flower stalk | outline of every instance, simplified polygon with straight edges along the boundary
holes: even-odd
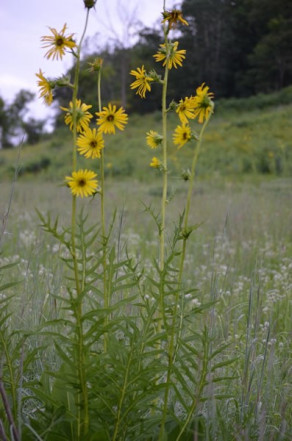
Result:
[[[77,430],[78,440],[82,440],[85,435],[87,434],[89,425],[89,411],[88,394],[86,382],[86,377],[84,357],[84,345],[82,313],[82,303],[80,300],[77,305],[76,318],[77,336],[78,340],[77,359],[78,365],[77,367],[80,386],[81,391],[77,398],[78,408],[78,415]],[[74,78],[72,102],[73,141],[72,169],[76,172],[77,162],[77,152],[76,148],[77,138],[77,113],[76,109],[78,89],[81,56],[80,58],[82,44],[85,36],[89,17],[89,9],[87,9],[85,23],[83,32],[77,49],[76,58],[75,74]],[[76,233],[76,196],[72,194],[72,211],[71,234],[71,239],[72,255],[74,266],[74,272],[77,298],[81,295],[78,269],[78,265],[76,253],[76,245],[75,241]]]
[[[208,115],[203,125],[199,135],[192,162],[190,178],[189,179],[189,184],[185,211],[183,228],[182,235],[182,247],[181,254],[178,277],[178,285],[180,289],[181,286],[185,260],[186,252],[186,247],[188,238],[192,231],[189,226],[189,215],[194,184],[195,174],[199,155],[201,148],[203,136],[206,128],[210,120],[211,116],[213,112],[213,107],[212,110]],[[182,316],[180,320],[179,327],[177,333],[177,337],[176,350],[174,345],[175,331],[175,324],[179,302],[179,296],[180,290],[179,288],[176,293],[174,316],[174,321],[172,329],[171,341],[170,345],[171,355],[170,353],[171,360],[175,361],[178,346],[178,342],[181,336],[183,324],[182,321]]]
[[[168,72],[168,68],[166,65],[165,70],[162,93],[162,134],[163,138],[162,142],[163,156],[162,164],[163,182],[162,196],[161,207],[161,218],[160,241],[160,256],[159,263],[160,269],[162,272],[164,268],[165,250],[165,230],[166,216],[167,194],[168,179],[167,160],[167,105],[166,100],[167,94]]]
[[[199,155],[201,148],[203,136],[206,128],[211,118],[212,112],[210,112],[207,117],[201,129],[198,139],[196,147],[194,151],[193,159],[192,161],[191,172],[189,180],[189,184],[186,203],[182,236],[183,236],[183,243],[180,263],[178,279],[180,285],[181,284],[184,266],[185,257],[186,251],[186,243],[189,236],[191,232],[189,229],[189,215],[194,184],[195,173]]]
[[[110,304],[109,293],[107,283],[107,247],[106,230],[105,207],[105,190],[104,167],[104,149],[102,149],[100,159],[100,169],[99,167],[100,175],[100,199],[101,221],[102,242],[103,264],[103,282],[104,304],[104,308],[107,310]],[[98,69],[97,86],[98,112],[102,112],[101,95],[101,67]],[[108,341],[108,337],[109,336],[105,335],[104,342],[104,351],[107,352]],[[108,322],[108,315],[106,311],[105,326],[107,326]]]
[[[213,112],[214,105],[212,102],[212,110],[207,115],[204,123],[201,129],[194,152],[189,180],[189,184],[186,203],[182,236],[183,243],[182,246],[178,277],[178,288],[176,292],[174,303],[174,307],[171,327],[170,325],[171,332],[168,349],[168,365],[164,402],[162,421],[160,428],[159,441],[164,439],[164,435],[170,389],[171,378],[181,335],[183,324],[183,318],[182,314],[181,317],[178,330],[176,325],[179,305],[179,299],[181,290],[182,278],[185,260],[187,239],[193,230],[189,227],[189,215],[194,183],[195,173],[204,133]],[[187,424],[186,422],[183,430],[180,432],[180,436],[184,431]],[[194,400],[193,408],[196,404],[196,400]]]

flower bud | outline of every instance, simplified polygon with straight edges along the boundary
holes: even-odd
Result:
[[[102,58],[98,57],[99,58],[94,59],[92,63],[88,63],[90,67],[89,68],[89,72],[97,72],[101,70],[103,63],[104,60]]]
[[[62,87],[67,87],[69,86],[70,88],[71,84],[70,81],[70,77],[66,76],[61,76],[63,77],[58,78],[55,82],[57,86]]]
[[[189,169],[185,170],[183,170],[181,174],[182,179],[185,181],[189,181],[191,177],[191,173]]]
[[[85,7],[89,9],[90,9],[94,7],[97,0],[83,0],[84,2]]]
[[[154,81],[159,82],[163,81],[161,79],[161,75],[158,75],[156,71],[154,69],[152,70],[148,73],[149,78],[150,78]]]

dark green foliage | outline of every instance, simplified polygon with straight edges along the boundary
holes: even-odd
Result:
[[[48,157],[43,157],[38,160],[34,160],[29,163],[25,164],[22,165],[18,172],[19,177],[20,176],[31,173],[36,174],[42,171],[47,169],[50,165],[52,160]]]
[[[189,22],[189,26],[179,26],[179,34],[173,38],[179,41],[179,48],[186,49],[187,53],[182,68],[172,69],[169,76],[168,94],[175,100],[194,94],[196,88],[203,82],[207,83],[215,94],[216,99],[223,97],[242,97],[279,90],[290,85],[292,81],[292,60],[291,56],[292,36],[292,8],[290,0],[183,0],[182,11]],[[161,30],[146,28],[140,31],[138,41],[131,49],[122,49],[118,46],[89,55],[83,62],[83,68],[97,56],[104,58],[103,77],[103,105],[110,101],[126,106],[129,112],[147,113],[161,108],[161,85],[152,83],[152,89],[143,100],[128,88],[134,78],[128,73],[142,64],[148,71],[155,68],[159,74],[161,70],[160,64],[154,61],[153,56],[157,51],[161,42]],[[86,103],[96,102],[96,82],[95,75],[82,68],[79,91]],[[62,89],[56,90],[56,97],[62,105],[67,106],[71,98],[70,91]]]
[[[192,79],[196,83],[205,82],[211,86],[217,97],[242,96],[253,94],[257,92],[268,92],[280,89],[291,84],[292,76],[292,64],[291,53],[292,35],[291,31],[292,17],[291,1],[287,0],[210,0],[206,1],[198,0],[184,0],[182,10],[190,23],[189,27],[182,28],[182,44],[187,49],[188,57],[185,64],[188,70],[183,73],[188,80]]]

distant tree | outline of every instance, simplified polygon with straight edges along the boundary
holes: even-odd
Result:
[[[215,93],[216,98],[248,96],[258,92],[266,92],[281,88],[292,83],[292,0],[183,0],[181,8],[184,16],[189,21],[189,26],[178,26],[176,34],[171,36],[179,41],[179,47],[187,52],[182,68],[172,70],[169,76],[168,95],[176,100],[184,96],[194,94],[195,88],[205,81]],[[88,63],[98,56],[104,59],[102,78],[102,105],[106,104],[110,101],[127,106],[127,111],[143,113],[159,109],[161,104],[161,92],[159,84],[153,84],[151,92],[143,102],[129,87],[134,78],[129,75],[130,70],[144,65],[147,70],[155,69],[159,74],[161,66],[152,59],[163,40],[163,36],[160,18],[158,27],[140,29],[135,20],[135,8],[125,6],[126,0],[120,3],[116,0],[124,25],[121,29],[128,33],[124,38],[109,21],[106,28],[112,30],[111,36],[103,47],[100,38],[91,39],[87,48],[87,55],[82,62],[80,77],[79,95],[84,102],[93,105],[92,111],[97,112],[96,95],[96,76],[88,72]],[[56,90],[55,95],[60,105],[67,107],[72,97],[71,90],[64,88]],[[66,73],[73,78],[73,69]],[[63,120],[60,114],[56,122]],[[136,41],[132,38],[136,32]],[[89,47],[94,49],[90,54]]]
[[[40,141],[41,138],[44,132],[44,128],[45,122],[44,120],[38,120],[34,118],[30,118],[26,121],[23,121],[21,126],[26,136],[26,143],[32,145]]]
[[[254,33],[258,36],[252,51],[249,55],[249,61],[250,65],[249,74],[253,79],[255,87],[255,91],[268,92],[282,88],[292,83],[292,4],[291,0],[253,0],[251,9],[249,13],[250,24]]]
[[[0,97],[0,147],[3,148],[8,148],[12,146],[11,142],[9,139],[11,129],[8,114],[8,110],[4,100]]]
[[[16,95],[12,103],[8,105],[0,96],[0,144],[1,148],[9,148],[13,147],[15,138],[23,137],[27,143],[33,143],[40,138],[44,128],[45,122],[34,118],[26,119],[26,117],[28,110],[28,106],[34,98],[34,94],[32,92],[25,90],[20,90]]]
[[[250,95],[256,92],[268,92],[291,84],[292,78],[292,0],[184,0],[182,6],[183,12],[191,25],[187,28],[182,28],[182,45],[187,49],[188,57],[185,64],[186,85],[192,79],[199,83],[206,80],[215,92],[217,97],[240,96]]]
[[[230,0],[185,0],[182,5],[182,11],[189,23],[189,27],[181,27],[182,36],[181,41],[181,46],[187,50],[187,56],[184,66],[184,79],[182,85],[187,87],[188,91],[194,90],[194,85],[206,82],[210,85],[215,92],[217,97],[232,95],[233,91],[232,76],[233,75],[232,62],[234,58],[233,31],[232,26],[234,17],[233,12],[236,1]]]

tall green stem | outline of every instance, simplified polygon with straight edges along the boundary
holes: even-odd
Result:
[[[76,141],[77,139],[77,131],[76,108],[76,102],[77,98],[79,81],[80,65],[81,57],[80,57],[82,45],[86,32],[88,24],[89,14],[89,9],[87,9],[85,23],[83,32],[77,49],[77,53],[75,54],[76,58],[76,62],[74,79],[73,88],[72,105],[73,123],[73,155],[72,159],[73,171],[76,171],[77,161]]]
[[[178,278],[179,284],[181,284],[184,265],[186,249],[186,243],[189,236],[189,225],[188,225],[191,202],[193,190],[194,182],[196,167],[199,155],[201,148],[203,136],[206,128],[209,122],[212,112],[210,112],[205,122],[204,123],[200,132],[198,141],[194,153],[191,169],[191,174],[190,176],[185,212],[183,230],[183,243],[180,264],[179,273]]]
[[[72,167],[73,171],[76,171],[77,165],[77,153],[76,149],[77,133],[77,120],[76,103],[77,99],[79,78],[80,66],[80,57],[82,44],[84,39],[88,23],[89,15],[89,9],[87,9],[85,23],[83,33],[77,49],[76,58],[75,74],[74,78],[73,89],[72,103],[73,135],[73,146],[72,163]],[[77,266],[76,247],[75,241],[76,225],[76,198],[73,194],[72,199],[72,207],[71,230],[71,239],[72,253],[74,264],[74,269],[76,286],[77,296],[80,292],[80,286]]]
[[[161,330],[164,314],[164,290],[163,273],[165,262],[165,239],[166,217],[167,193],[168,188],[167,149],[168,145],[167,140],[167,98],[168,76],[169,71],[168,66],[168,58],[167,56],[166,61],[163,84],[162,93],[162,133],[163,139],[162,144],[163,154],[162,165],[163,181],[162,188],[161,211],[161,221],[159,230],[160,242],[159,264],[159,268],[161,273],[160,278],[161,281],[160,286],[160,316],[158,322],[158,332],[162,331]],[[168,35],[167,29],[164,23],[164,35],[165,47],[168,47]],[[164,0],[163,7],[164,12],[165,10],[165,0]]]
[[[168,75],[168,68],[166,65],[165,70],[162,94],[162,125],[163,145],[162,143],[163,151],[163,163],[162,161],[163,169],[163,185],[161,207],[161,218],[160,241],[160,258],[159,262],[160,270],[163,270],[164,266],[165,237],[165,224],[166,216],[167,194],[168,177],[167,162],[167,106],[166,99],[167,95]]]
[[[201,148],[203,136],[206,128],[209,122],[212,112],[210,112],[200,131],[199,138],[194,153],[191,169],[191,174],[190,176],[187,197],[185,212],[183,228],[183,239],[181,255],[178,278],[178,288],[176,294],[172,329],[171,342],[170,346],[172,351],[173,351],[170,356],[174,363],[178,346],[178,342],[181,336],[182,330],[183,320],[183,316],[181,315],[179,326],[177,333],[177,338],[176,349],[174,344],[176,324],[179,301],[180,288],[181,286],[185,260],[187,240],[191,232],[189,229],[189,215],[193,190],[196,168],[197,163],[199,155]]]
[[[107,283],[107,245],[106,230],[105,207],[105,190],[104,167],[104,151],[102,148],[101,152],[100,163],[100,198],[101,220],[102,239],[103,255],[103,278],[104,300],[104,308],[107,310],[110,304],[109,293]],[[98,71],[97,89],[98,103],[98,109],[100,113],[102,110],[101,97],[101,66]],[[108,340],[107,335],[105,335],[104,344],[104,351],[107,351]],[[108,322],[108,316],[106,312],[105,326]]]
[[[101,223],[102,227],[103,243],[106,236],[105,219],[105,200],[104,181],[105,183],[104,176],[104,151],[102,148],[101,152],[100,165],[100,180],[101,186],[100,190],[101,210]],[[102,111],[101,98],[101,67],[98,72],[97,94],[98,96],[98,109],[100,113]]]
[[[77,395],[78,415],[78,425],[77,432],[78,440],[82,440],[84,436],[88,431],[89,421],[88,392],[87,389],[84,356],[84,339],[83,332],[82,309],[82,304],[80,300],[77,305],[76,316],[76,334],[78,342],[77,347],[77,370],[81,392]],[[77,133],[77,114],[76,109],[78,90],[81,55],[80,57],[83,40],[85,36],[89,17],[89,9],[87,9],[84,29],[77,49],[76,58],[76,62],[74,80],[73,86],[72,103],[73,135],[73,143],[72,166],[73,171],[76,171],[77,165],[77,153],[76,149]],[[81,293],[78,269],[78,263],[76,253],[76,245],[75,241],[76,233],[76,196],[72,195],[72,207],[71,230],[71,241],[72,255],[74,267],[74,273],[77,299]]]
[[[168,60],[166,57],[166,63],[163,83],[162,96],[162,133],[163,139],[162,143],[163,153],[162,169],[163,175],[163,182],[161,206],[161,211],[160,240],[159,268],[161,273],[160,276],[160,314],[158,324],[158,332],[160,332],[164,318],[164,280],[163,273],[165,262],[165,236],[166,212],[168,183],[167,142],[167,102],[168,70]],[[165,398],[162,419],[159,432],[158,441],[162,441],[164,438],[165,426],[167,409],[168,393],[165,391]],[[164,36],[165,46],[167,49],[168,41],[166,26],[164,24]],[[163,10],[165,13],[165,7],[166,1],[164,0],[163,3]],[[165,389],[168,390],[168,382]]]
[[[183,243],[178,278],[178,290],[177,288],[174,304],[174,308],[171,328],[171,332],[168,350],[168,367],[165,392],[164,395],[164,405],[162,417],[162,421],[160,429],[159,441],[164,439],[164,428],[167,414],[168,402],[170,390],[170,385],[173,366],[175,361],[176,351],[175,338],[177,334],[177,328],[176,326],[179,303],[179,296],[182,279],[183,270],[186,251],[186,244],[188,236],[188,221],[195,174],[196,167],[201,147],[203,135],[211,115],[211,112],[202,127],[192,161],[191,173],[187,197],[184,221],[183,230]],[[177,340],[177,345],[181,334],[182,324],[182,319],[181,317]]]

